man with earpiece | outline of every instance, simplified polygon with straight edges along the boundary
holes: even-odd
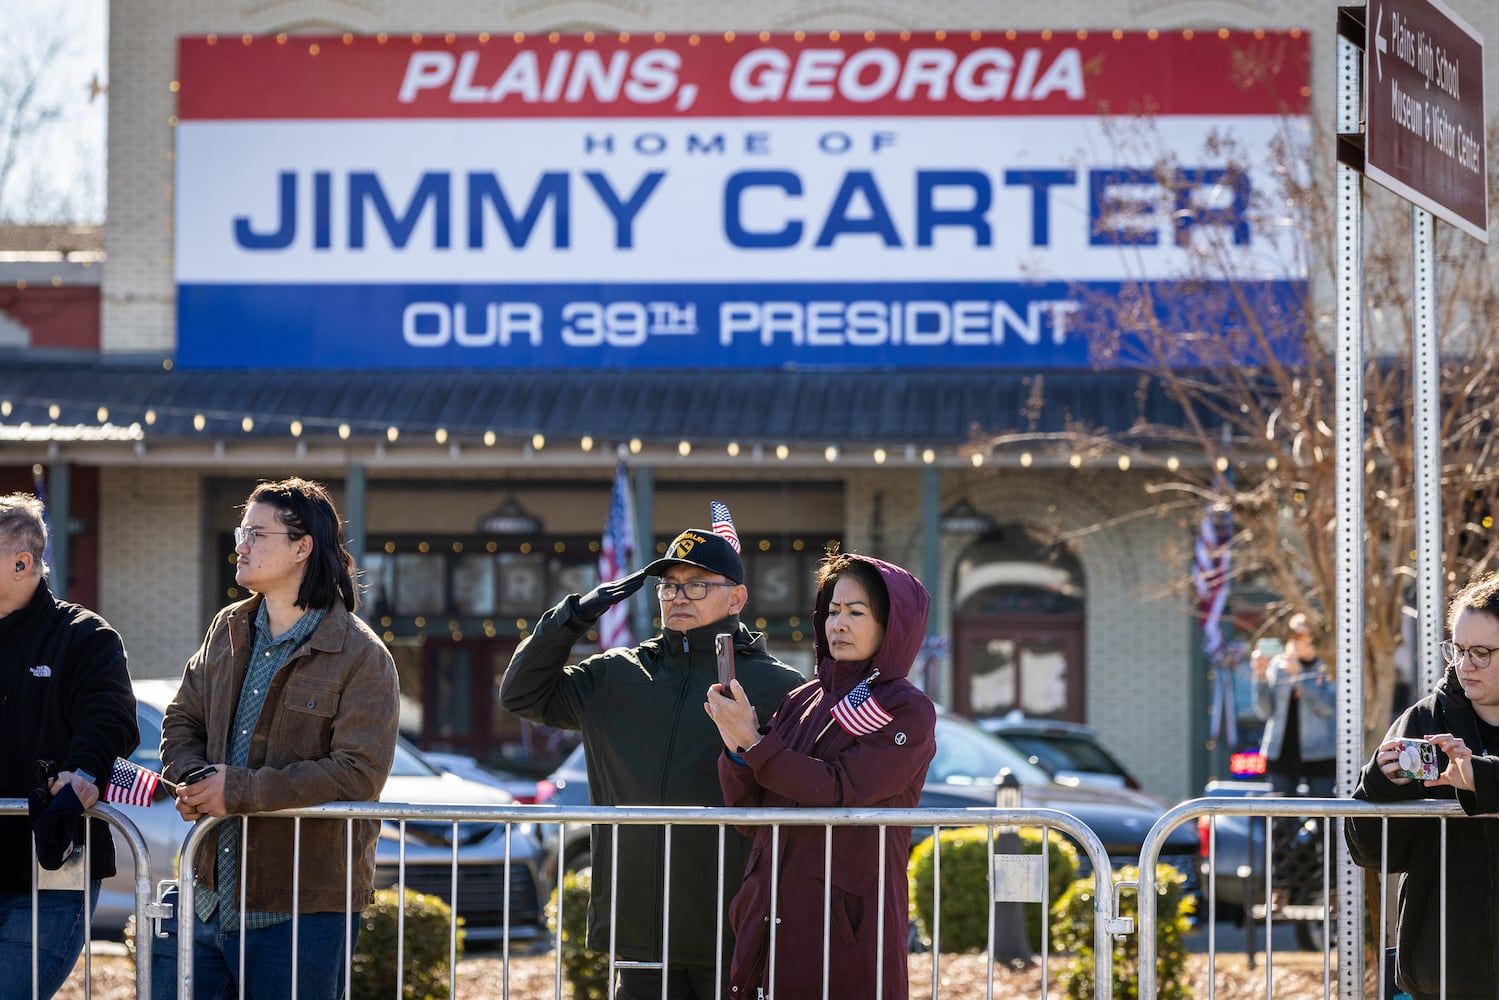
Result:
[[[37,883],[35,996],[52,997],[73,969],[84,944],[84,844],[88,844],[91,905],[98,900],[101,880],[115,873],[113,838],[103,820],[93,820],[86,840],[83,812],[97,802],[116,757],[127,757],[139,743],[134,699],[121,638],[102,617],[80,606],[55,599],[49,589],[45,559],[48,533],[43,504],[33,495],[19,493],[0,496],[0,799],[30,798],[32,821],[20,816],[0,817],[0,997],[33,996],[32,883],[35,870]]]

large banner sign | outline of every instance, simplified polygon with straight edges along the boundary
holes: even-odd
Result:
[[[175,189],[179,364],[191,367],[713,368],[806,366],[1077,367],[1089,365],[1089,305],[1135,281],[1182,282],[1207,245],[1233,256],[1235,276],[1294,298],[1305,275],[1257,212],[1288,167],[1285,136],[1304,138],[1309,97],[1307,36],[1300,32],[1111,32],[595,36],[210,37],[181,39]]]

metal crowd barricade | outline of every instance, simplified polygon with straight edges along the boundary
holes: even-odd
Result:
[[[680,807],[579,807],[406,805],[387,803],[336,803],[263,815],[295,821],[299,835],[303,819],[342,819],[348,832],[354,819],[386,820],[400,825],[403,856],[396,887],[405,889],[404,826],[409,822],[453,823],[452,898],[457,899],[459,869],[457,823],[506,823],[507,836],[530,836],[519,829],[524,824],[593,824],[611,827],[616,837],[621,826],[640,825],[665,827],[664,871],[669,879],[670,830],[686,826],[719,828],[719,870],[723,865],[725,832],[728,826],[823,827],[827,830],[823,908],[826,922],[831,890],[831,830],[844,826],[889,827],[930,827],[935,838],[944,827],[988,827],[991,855],[996,826],[1054,829],[1070,837],[1088,855],[1093,880],[1094,1000],[1111,1000],[1111,936],[1132,930],[1132,921],[1117,918],[1117,897],[1107,851],[1096,834],[1072,815],[1048,809],[959,808],[894,810],[854,809],[744,809]],[[184,871],[178,894],[179,933],[189,940],[195,914],[194,891],[188,861],[223,822],[241,822],[242,847],[249,834],[247,816],[199,820],[183,845]],[[611,984],[619,968],[656,968],[670,964],[669,901],[662,914],[663,946],[659,963],[619,962],[610,954],[608,971]],[[932,958],[932,997],[939,996],[941,885],[938,851]],[[558,892],[552,943],[555,953],[554,997],[562,997],[562,940],[564,895]],[[192,996],[191,948],[180,947],[177,955],[178,996]],[[990,923],[987,961],[992,996],[995,934],[992,916],[997,895],[997,865],[992,865],[989,883]],[[457,995],[457,906],[449,932],[449,990]],[[404,990],[404,925],[398,925],[396,996]],[[824,942],[824,997],[835,997],[839,985],[826,983],[829,942]],[[557,872],[563,873],[564,837],[556,838]],[[882,931],[879,946],[907,949],[907,940],[884,941]],[[301,859],[294,858],[291,878],[294,899]],[[503,955],[509,956],[509,913],[507,905]],[[511,996],[508,961],[500,996]],[[352,951],[346,948],[345,978],[352,976]],[[619,854],[614,852],[612,885],[617,885]],[[720,922],[726,903],[719,878]],[[292,964],[299,961],[294,923]],[[1048,974],[1043,955],[1043,989]],[[880,872],[881,890],[888,873]],[[611,915],[618,900],[610,899]]]
[[[1316,818],[1339,821],[1321,823],[1322,853],[1322,940],[1331,942],[1334,932],[1363,941],[1364,914],[1338,905],[1331,877],[1334,859],[1347,856],[1342,827],[1348,818],[1362,818],[1382,822],[1382,839],[1387,840],[1389,819],[1421,818],[1438,820],[1441,870],[1439,941],[1446,961],[1447,821],[1494,822],[1494,817],[1468,817],[1454,800],[1415,800],[1398,803],[1374,803],[1349,799],[1284,797],[1280,798],[1198,798],[1175,806],[1159,818],[1143,842],[1138,887],[1138,899],[1151,899],[1156,891],[1155,868],[1169,833],[1180,824],[1204,817],[1209,821],[1208,877],[1203,886],[1208,917],[1208,1000],[1214,1000],[1216,981],[1216,900],[1217,886],[1215,830],[1217,818],[1231,816],[1266,820]],[[1153,906],[1139,906],[1139,998],[1153,1000],[1158,996],[1156,951],[1157,921]],[[1264,977],[1266,996],[1273,995],[1274,950],[1272,939],[1272,903],[1275,837],[1263,838],[1263,912],[1265,943]],[[1379,877],[1380,899],[1373,912],[1380,930],[1376,955],[1382,955],[1386,946],[1385,932],[1390,922],[1386,910],[1391,886],[1387,859],[1382,859]],[[1323,997],[1339,995],[1333,986],[1332,950],[1328,947],[1323,954]],[[1350,998],[1364,996],[1364,983],[1344,983],[1342,992]],[[1378,1000],[1390,1000],[1382,968],[1376,974]],[[1444,970],[1443,997],[1451,984],[1446,983]],[[1246,905],[1245,923],[1252,918]]]
[[[138,997],[149,997],[151,993],[150,961],[152,953],[151,935],[139,932],[147,925],[151,913],[152,890],[148,852],[144,839],[136,826],[127,816],[108,804],[100,802],[87,812],[88,817],[105,820],[130,850],[134,863],[133,895],[137,931],[136,940],[136,989]],[[33,862],[31,925],[32,955],[32,997],[37,993],[37,891],[46,874]],[[91,956],[93,907],[90,894],[84,891],[85,938],[83,952],[85,994],[92,995],[92,963]],[[86,887],[93,877],[91,869],[92,824],[85,824],[86,835],[81,868],[82,887]],[[26,799],[0,799],[0,816],[29,816]],[[119,856],[117,851],[116,864],[120,869],[130,860]]]

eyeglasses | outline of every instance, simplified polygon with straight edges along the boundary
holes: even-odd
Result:
[[[247,527],[237,527],[233,530],[236,547],[247,544],[252,547],[260,537],[274,535],[293,537],[300,537],[299,533],[288,531],[270,531],[254,526]]]
[[[1496,648],[1481,646],[1460,646],[1451,641],[1443,641],[1438,645],[1447,664],[1455,666],[1465,654],[1469,663],[1475,669],[1486,669]]]
[[[738,584],[697,581],[683,583],[661,582],[656,585],[656,593],[659,600],[663,602],[675,600],[679,592],[689,600],[698,601],[705,599],[708,595],[710,588],[717,587],[734,587]]]

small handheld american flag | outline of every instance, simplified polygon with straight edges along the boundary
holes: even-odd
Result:
[[[894,719],[873,696],[868,679],[863,680],[831,710],[832,716],[846,732],[856,736],[866,735],[878,731]]]
[[[103,796],[106,802],[138,806],[149,806],[159,782],[163,780],[161,775],[121,758],[116,758]]]
[[[741,543],[734,526],[726,503],[719,501],[712,501],[710,505],[711,529],[714,533],[724,538],[732,547],[736,553],[741,553]]]

